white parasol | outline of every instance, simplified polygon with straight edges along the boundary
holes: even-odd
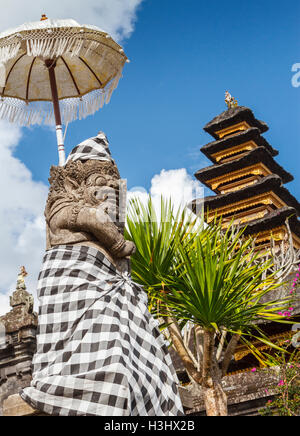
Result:
[[[117,86],[125,63],[127,59],[121,46],[114,41],[106,32],[94,26],[88,25],[81,25],[72,19],[60,20],[52,20],[43,15],[41,21],[28,23],[0,34],[0,118],[26,126],[34,124],[56,124],[57,139],[59,154],[59,165],[64,165],[65,157],[62,124],[91,115],[109,101],[113,91]]]

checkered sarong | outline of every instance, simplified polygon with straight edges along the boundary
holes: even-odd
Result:
[[[96,249],[82,246],[65,245],[52,248],[46,252],[38,284],[38,293],[40,305],[37,344],[37,352],[33,360],[33,379],[30,387],[23,389],[20,393],[22,398],[33,407],[47,414],[59,416],[177,416],[183,415],[182,407],[177,386],[178,381],[163,337],[160,333],[157,323],[148,312],[146,294],[140,286],[132,282],[128,274],[120,274],[103,254]]]

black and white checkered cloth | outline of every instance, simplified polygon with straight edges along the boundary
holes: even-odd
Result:
[[[103,254],[94,248],[79,246],[66,245],[52,248],[46,252],[38,284],[38,294],[40,303],[37,351],[33,361],[33,378],[31,386],[20,391],[22,398],[33,407],[47,414],[57,416],[182,416],[183,412],[177,386],[178,382],[165,341],[158,328],[157,322],[149,313],[147,307],[147,296],[140,286],[132,282],[128,274],[120,274]]]
[[[96,137],[90,138],[84,141],[78,145],[72,150],[67,159],[66,164],[71,161],[76,161],[78,160],[83,161],[92,159],[93,160],[101,160],[114,162],[111,156],[111,153],[109,149],[109,144],[108,140],[106,136],[103,132],[99,132],[99,133]]]

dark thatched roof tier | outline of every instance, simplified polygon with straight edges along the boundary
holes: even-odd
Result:
[[[247,130],[237,134],[227,137],[223,139],[211,142],[201,148],[201,150],[212,162],[217,163],[215,159],[211,155],[223,150],[225,150],[252,140],[260,147],[265,147],[273,157],[278,155],[278,151],[273,148],[266,140],[265,138],[261,136],[258,128],[251,128]]]
[[[263,163],[272,173],[277,174],[281,178],[283,183],[288,183],[294,179],[292,175],[286,171],[278,164],[276,162],[266,148],[261,146],[249,152],[245,155],[240,158],[235,160],[231,162],[226,163],[217,165],[212,165],[200,170],[195,173],[195,177],[202,183],[206,184],[206,181],[222,176],[259,163]],[[210,189],[210,185],[205,185],[208,186]]]
[[[226,128],[238,123],[245,121],[252,127],[257,127],[261,133],[267,132],[268,128],[267,124],[263,122],[258,120],[254,117],[253,113],[249,108],[242,106],[237,107],[228,109],[216,117],[205,126],[204,130],[210,134],[217,140],[218,137],[215,132]]]
[[[193,211],[200,210],[200,207],[204,205],[205,211],[210,211],[241,201],[246,200],[261,194],[271,191],[277,195],[281,199],[285,202],[287,206],[292,207],[296,210],[298,215],[300,216],[300,205],[296,198],[285,188],[282,186],[282,182],[279,176],[273,174],[263,178],[254,184],[233,192],[212,196],[206,197],[203,199],[197,199],[191,202],[189,206]]]
[[[300,237],[300,222],[297,218],[297,213],[295,209],[290,207],[284,207],[268,214],[264,217],[256,220],[254,220],[247,224],[244,232],[245,236],[252,235],[265,231],[280,227],[285,224],[286,219],[288,219],[289,225],[291,230],[296,236]]]

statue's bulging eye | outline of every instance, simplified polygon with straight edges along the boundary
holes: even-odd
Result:
[[[95,181],[95,185],[100,186],[104,186],[106,185],[106,181],[105,178],[101,177],[97,177]]]

